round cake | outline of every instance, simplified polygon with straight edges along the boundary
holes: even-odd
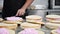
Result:
[[[53,34],[60,34],[60,28],[59,28],[55,30],[53,30],[50,32]]]
[[[12,24],[10,23],[15,24],[17,23],[18,24],[22,22],[24,20],[22,18],[18,17],[7,17],[6,19],[8,20],[2,22],[8,23]]]
[[[52,23],[46,23],[45,26],[50,29],[57,29],[60,25],[60,24]]]
[[[0,34],[15,34],[15,31],[6,29],[7,28],[0,28]]]
[[[60,23],[60,16],[58,15],[47,15],[46,18],[46,20],[52,23]]]
[[[0,28],[0,34],[9,34],[9,31],[8,30],[4,28]]]
[[[17,24],[12,24],[0,23],[0,28],[5,28],[9,29],[14,30],[17,28]]]
[[[27,28],[31,28],[40,29],[41,27],[41,25],[37,24],[28,23],[24,22],[26,23],[21,23],[21,28],[23,29]]]
[[[17,34],[46,34],[42,31],[40,31],[33,29],[35,28],[27,28],[22,31]]]
[[[43,18],[37,15],[30,15],[25,17],[27,18],[25,19],[40,19]]]
[[[3,18],[0,18],[0,22],[4,21],[3,20]]]
[[[42,19],[42,17],[37,15],[28,15],[30,16],[26,16],[26,21],[31,23],[42,24],[43,24]]]

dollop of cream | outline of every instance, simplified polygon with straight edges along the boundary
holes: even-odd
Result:
[[[0,28],[0,34],[9,34],[9,31],[8,30],[4,28]]]
[[[18,33],[20,34],[38,34],[38,31],[33,28],[27,28],[22,31]]]
[[[6,19],[10,21],[22,20],[21,19],[23,18],[17,17],[7,17]]]

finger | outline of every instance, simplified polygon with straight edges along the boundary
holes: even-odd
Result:
[[[22,12],[20,12],[19,15],[20,17],[22,14]]]
[[[19,16],[25,15],[24,14],[24,12],[20,12],[20,15]]]
[[[18,16],[18,13],[15,15]]]
[[[25,14],[25,10],[22,14],[23,16]]]
[[[24,12],[21,14],[24,15]]]
[[[17,17],[19,14],[19,10],[16,14]]]

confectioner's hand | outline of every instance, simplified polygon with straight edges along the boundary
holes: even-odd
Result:
[[[24,15],[25,11],[25,9],[19,9],[16,14],[16,16],[20,16]]]

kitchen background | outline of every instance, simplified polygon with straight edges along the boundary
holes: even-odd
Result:
[[[48,0],[34,0],[34,2],[30,5],[44,5],[48,6]],[[3,0],[0,0],[0,10],[2,8],[3,4]]]
[[[49,0],[34,0],[34,1],[29,8],[29,15],[33,14],[42,16],[44,21],[46,15],[49,14],[60,14],[60,10],[48,9],[49,6],[50,8],[49,4]],[[1,16],[1,15],[2,11],[1,13],[3,6],[3,0],[0,0],[0,18]],[[50,32],[46,29],[45,28],[46,32],[49,32],[47,34]],[[18,30],[19,30],[19,29],[18,28]]]
[[[29,15],[33,14],[37,14],[42,16],[44,16],[45,13],[44,12],[46,11],[38,10],[37,9],[46,9],[48,6],[48,0],[34,0],[34,1],[29,8],[32,6],[34,7],[35,6],[37,8],[33,10],[29,10]],[[0,0],[0,15],[1,15],[1,11],[3,6],[3,0]],[[36,6],[41,6],[39,8]],[[42,14],[40,14],[40,13],[41,13]],[[1,16],[0,16],[0,17],[1,17]]]
[[[48,14],[60,14],[60,11],[58,11],[58,10],[56,11],[56,10],[49,10],[48,7],[51,7],[49,6],[49,0],[34,0],[34,2],[31,4],[31,6],[29,7],[29,9],[33,9],[33,10],[29,10],[29,15],[31,15],[31,14],[36,14],[36,15],[39,15],[42,16],[44,18],[48,11]],[[0,17],[1,17],[1,11],[3,6],[3,0],[0,0]],[[47,11],[46,10],[47,10]],[[58,11],[58,12],[57,11]]]

